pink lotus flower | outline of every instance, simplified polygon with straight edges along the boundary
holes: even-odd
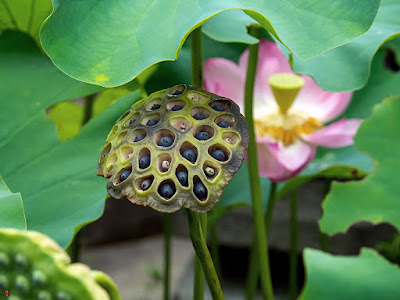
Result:
[[[323,90],[308,76],[281,75],[281,73],[294,74],[287,60],[277,45],[263,39],[259,46],[258,62],[254,94],[254,118],[260,175],[266,177],[275,182],[283,181],[294,176],[304,169],[315,156],[317,146],[322,146],[330,148],[345,147],[353,144],[353,138],[357,131],[361,121],[357,119],[348,120],[344,119],[324,127],[324,123],[331,121],[340,115],[349,104],[352,96],[352,92],[336,93],[330,93]],[[238,64],[223,58],[214,58],[206,60],[204,70],[204,85],[207,90],[234,100],[244,113],[244,93],[248,56],[248,49],[241,56]],[[285,103],[268,82],[278,81],[278,86],[288,76],[305,83],[301,89],[301,83],[294,92],[293,99]]]

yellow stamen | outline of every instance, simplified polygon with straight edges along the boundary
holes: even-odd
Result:
[[[292,105],[298,93],[304,84],[304,79],[301,77],[294,74],[288,73],[279,73],[269,77],[269,84],[270,84],[277,103],[282,113],[286,114],[289,109]]]
[[[316,119],[311,117],[307,118],[303,118],[297,115],[283,115],[278,114],[274,115],[270,115],[266,116],[260,120],[256,119],[254,122],[257,135],[262,137],[267,136],[273,139],[273,140],[280,141],[286,146],[293,144],[296,140],[297,137],[303,134],[309,134],[321,128],[322,124]]]

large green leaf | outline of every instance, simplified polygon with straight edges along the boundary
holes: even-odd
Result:
[[[309,60],[301,60],[293,57],[293,68],[295,72],[311,75],[322,88],[329,91],[340,91],[355,90],[359,89],[365,85],[370,74],[370,68],[371,62],[378,48],[387,40],[395,37],[400,34],[400,2],[397,0],[383,0],[376,18],[368,32],[351,42],[322,54]]]
[[[400,204],[399,200],[400,188],[398,184],[398,171],[400,167],[400,161],[398,155],[400,151],[400,137],[399,133],[400,123],[400,98],[391,97],[375,107],[373,111],[372,117],[363,122],[355,138],[355,146],[360,150],[370,155],[375,161],[375,172],[362,181],[345,183],[334,182],[331,191],[326,198],[323,204],[324,213],[320,222],[321,229],[325,232],[331,234],[346,231],[349,226],[358,221],[369,221],[374,223],[385,222],[391,223],[400,229]]]
[[[217,1],[197,0],[175,1],[153,0],[119,0],[89,1],[53,0],[54,10],[50,18],[45,21],[41,29],[41,41],[46,52],[57,66],[69,75],[80,80],[105,86],[115,86],[130,81],[146,68],[159,61],[176,59],[183,43],[189,33],[214,15],[231,8],[242,9],[278,38],[296,55],[302,58],[309,58],[350,41],[367,31],[377,12],[381,0],[371,0],[367,2],[360,0],[339,0],[335,1],[323,0],[289,0],[285,1],[277,0],[254,1],[250,0],[223,0]]]
[[[254,19],[247,15],[244,11],[235,9],[230,9],[222,12],[208,20],[204,23],[202,29],[205,34],[209,37],[218,41],[227,42],[237,42],[249,44],[253,44],[258,42],[258,39],[248,34],[247,29],[247,25],[254,23]]]
[[[0,175],[0,207],[1,213],[0,224],[0,228],[15,228],[20,230],[24,230],[27,228],[26,221],[23,204],[20,193],[12,193],[7,186],[4,181]]]
[[[88,123],[76,138],[63,142],[59,141],[54,123],[45,115],[44,110],[49,106],[59,101],[92,93],[100,89],[69,78],[52,65],[49,59],[41,55],[34,43],[23,34],[6,32],[0,38],[0,80],[4,87],[0,91],[0,120],[2,121],[0,133],[0,171],[5,181],[13,192],[20,192],[24,203],[28,229],[40,231],[53,238],[63,247],[67,246],[74,233],[74,227],[97,218],[102,214],[106,192],[104,179],[95,175],[97,160],[106,136],[115,121],[137,98],[136,94],[122,99]]]
[[[52,5],[51,0],[25,0],[21,1],[9,0],[2,0],[0,3],[0,34],[3,30],[10,29],[17,30],[25,32],[29,34],[39,43],[39,30],[42,23],[47,16],[49,16],[52,10]]]
[[[306,282],[305,287],[299,299],[306,300],[313,300],[317,299],[330,300],[375,300],[379,299],[386,300],[395,300],[400,299],[400,290],[399,286],[400,278],[400,270],[398,266],[390,263],[374,251],[364,248],[359,256],[336,256],[312,249],[305,249],[304,256],[306,271]]]

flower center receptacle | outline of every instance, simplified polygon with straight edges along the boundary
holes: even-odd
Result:
[[[286,114],[293,103],[298,93],[304,84],[304,79],[297,75],[289,73],[279,73],[269,77],[269,83],[271,87],[276,101],[282,113]]]

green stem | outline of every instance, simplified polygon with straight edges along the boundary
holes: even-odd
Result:
[[[82,126],[86,124],[91,118],[92,117],[93,107],[95,96],[95,94],[92,94],[85,97],[84,112],[84,114],[82,122]]]
[[[254,231],[252,242],[250,255],[249,262],[250,260],[246,281],[246,300],[251,300],[254,298],[257,287],[258,279],[259,275],[258,256],[257,249],[256,236]]]
[[[319,236],[320,246],[321,250],[327,253],[331,252],[330,251],[329,236],[320,230],[319,232]],[[325,197],[329,192],[331,184],[331,179],[325,179],[324,184],[324,196],[322,197]]]
[[[218,237],[217,228],[217,222],[214,222],[209,228],[209,240],[211,253],[214,264],[217,271],[218,276],[221,282],[222,282],[222,272],[220,260],[219,249]]]
[[[194,300],[203,300],[204,298],[204,274],[202,264],[197,254],[195,255],[194,270]],[[201,230],[202,230],[204,240],[206,241],[207,239],[207,215],[208,214],[204,213],[203,214],[199,214]]]
[[[249,126],[249,145],[248,150],[249,172],[251,187],[252,202],[253,216],[255,224],[256,243],[257,247],[258,260],[261,272],[261,285],[264,299],[273,299],[273,294],[268,255],[267,248],[266,230],[264,221],[261,194],[260,180],[258,172],[257,155],[257,151],[255,139],[253,116],[253,95],[258,53],[258,43],[249,46],[249,53],[245,91],[245,114],[247,122]]]
[[[289,300],[295,300],[297,297],[297,271],[298,261],[297,257],[298,245],[298,229],[297,224],[298,226],[297,213],[297,196],[296,192],[290,193],[290,254],[289,287]]]
[[[191,55],[192,77],[192,83],[197,86],[201,88],[203,87],[203,67],[202,44],[202,33],[201,26],[197,28],[191,33]]]
[[[201,217],[199,213],[193,212],[187,209],[187,213],[189,226],[189,231],[192,242],[193,245],[198,258],[201,263],[213,300],[219,300],[224,299],[223,293],[220,284],[217,273],[214,266],[210,253],[207,247],[205,239],[203,235],[202,225],[200,219]],[[197,299],[195,294],[194,299]]]
[[[171,259],[170,255],[171,233],[171,216],[169,213],[165,213],[167,214],[164,214],[164,274],[163,278],[164,294],[164,300],[168,300],[169,298],[169,293],[170,263]]]
[[[250,300],[253,299],[256,291],[260,270],[258,262],[258,256],[256,252],[256,237],[254,233],[253,240],[251,249],[250,260],[250,264],[246,284],[246,300]],[[265,222],[266,234],[268,236],[272,220],[273,212],[277,199],[276,195],[277,183],[271,182],[270,190],[267,205],[267,210],[265,218]]]
[[[191,34],[191,55],[192,77],[192,83],[197,86],[201,88],[203,87],[203,67],[202,44],[202,31],[201,26],[194,30]],[[194,270],[194,300],[202,300],[204,297],[204,272],[203,272],[201,259],[197,254],[195,257]],[[199,218],[200,218],[200,224],[202,232],[206,235],[207,231],[207,214],[201,214]]]

